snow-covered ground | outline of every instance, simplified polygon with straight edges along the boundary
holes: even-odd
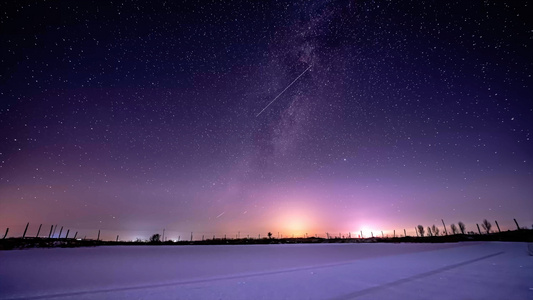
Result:
[[[7,251],[0,251],[0,299],[533,299],[533,256],[528,255],[526,243],[509,243],[486,242],[480,243],[436,244],[315,244],[281,245],[203,246],[118,246],[65,249],[38,249]]]

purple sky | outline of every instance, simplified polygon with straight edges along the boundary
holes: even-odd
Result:
[[[15,1],[0,15],[0,232],[10,227],[10,236],[21,235],[27,221],[33,235],[41,222],[48,228],[56,224],[92,238],[100,228],[105,238],[142,239],[165,228],[169,239],[209,236],[258,234],[315,235],[401,231],[414,235],[414,226],[464,222],[470,232],[485,218],[498,221],[503,230],[515,228],[513,218],[529,228],[533,222],[532,130],[533,124],[531,36],[532,23],[523,12],[528,4],[514,1],[428,1],[299,1],[178,1],[174,2],[132,1],[127,2]],[[276,97],[309,67],[280,97]]]

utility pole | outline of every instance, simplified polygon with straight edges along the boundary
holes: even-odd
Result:
[[[28,222],[25,228],[22,238],[26,238],[25,237],[29,224],[29,222]]]
[[[40,224],[36,237],[37,239],[39,237],[40,229],[41,231],[42,224]]]
[[[513,219],[517,227],[517,230],[520,230],[520,228],[516,219]]]

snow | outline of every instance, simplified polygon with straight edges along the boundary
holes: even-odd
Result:
[[[0,299],[429,299],[533,299],[533,257],[528,255],[526,243],[483,242],[479,243],[432,244],[310,244],[286,245],[198,246],[116,246],[64,249],[33,249],[0,252]]]

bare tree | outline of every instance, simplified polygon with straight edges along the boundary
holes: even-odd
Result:
[[[424,237],[424,231],[425,233],[424,226],[420,225],[419,225],[417,227],[419,233],[421,237]]]
[[[161,235],[159,234],[153,234],[150,238],[150,242],[155,243],[159,243],[161,240]]]
[[[463,235],[465,234],[465,224],[463,222],[459,221],[458,224],[460,230]]]
[[[452,223],[450,226],[451,229],[453,234],[457,234],[458,230],[457,226],[456,225]]]
[[[432,228],[431,229],[434,236],[438,236],[439,234],[439,230],[437,226],[436,225],[432,225]]]
[[[484,219],[482,225],[483,229],[487,232],[488,235],[490,232],[490,228],[491,230],[492,224],[486,219]]]
[[[430,226],[428,226],[427,229],[427,235],[431,237],[432,235],[433,237],[433,234]]]

